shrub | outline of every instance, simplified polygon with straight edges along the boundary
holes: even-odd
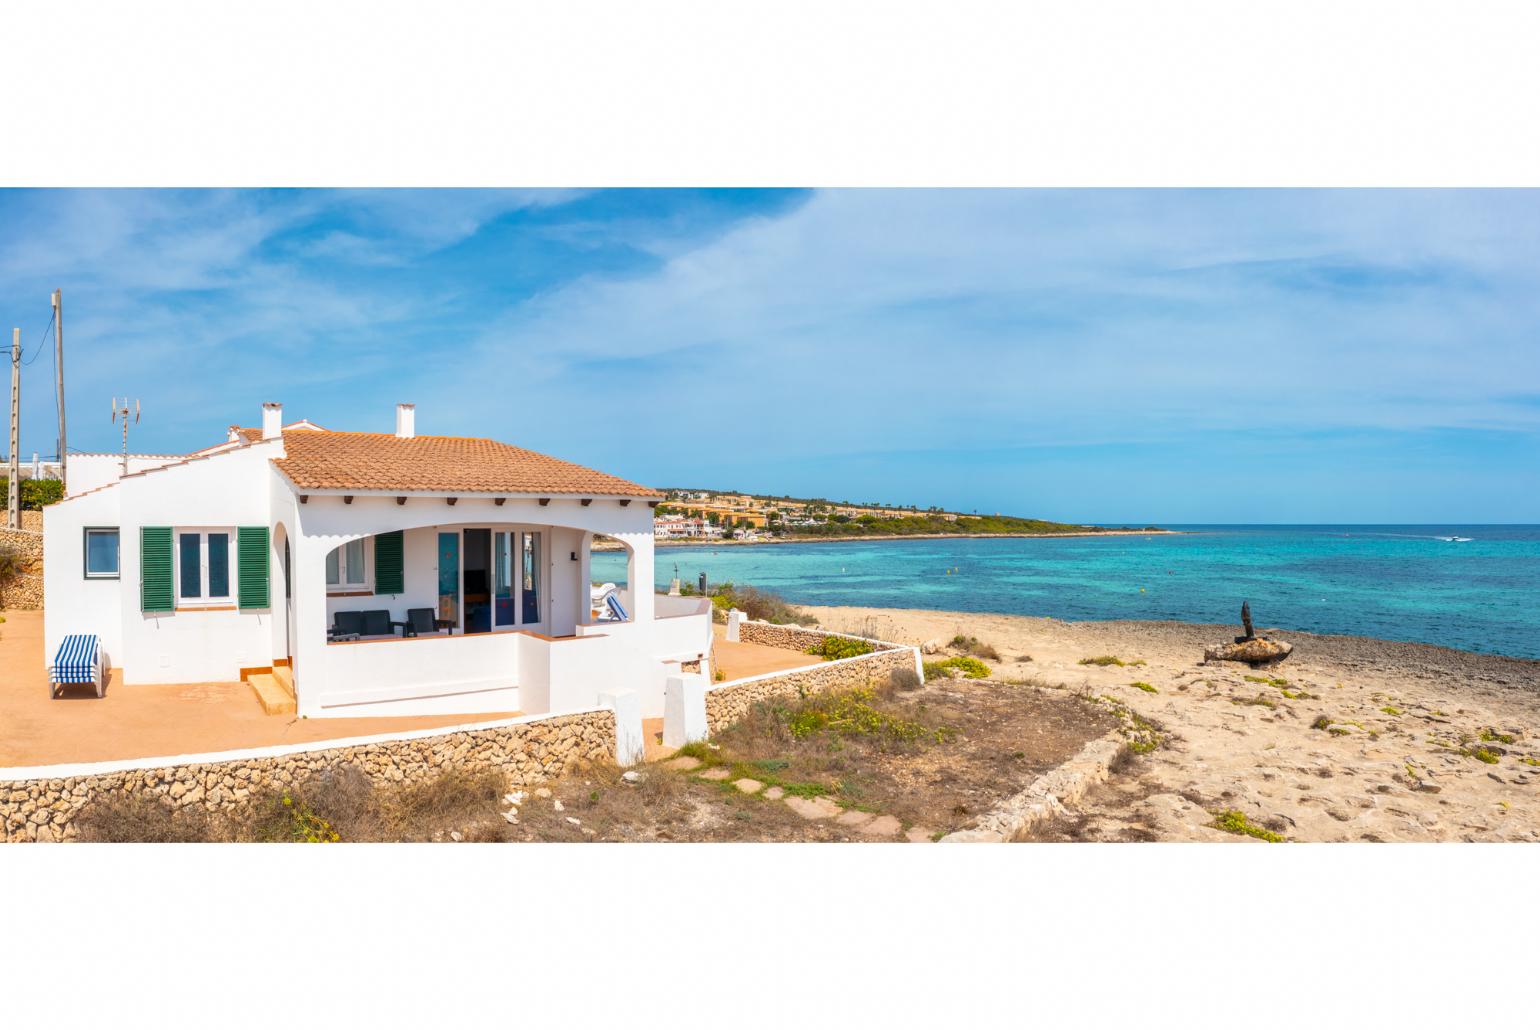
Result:
[[[11,544],[0,542],[0,588],[3,588],[22,574],[22,555],[20,549]]]
[[[1146,682],[1140,681],[1136,681],[1130,684],[1132,687],[1151,694],[1159,693],[1156,687]]]
[[[40,510],[45,506],[63,500],[63,484],[57,479],[23,479],[18,490],[21,510]],[[8,496],[9,477],[0,477],[0,496]]]
[[[892,689],[898,691],[905,691],[917,689],[921,686],[920,676],[911,668],[898,668],[890,671],[889,684]]]
[[[949,642],[949,646],[954,649],[984,659],[995,661],[1000,660],[1000,653],[991,645],[983,643],[975,637],[958,634]]]
[[[854,638],[831,635],[824,637],[819,643],[808,649],[806,653],[819,656],[827,660],[836,660],[850,658],[872,653],[874,648],[870,642]]]
[[[1111,666],[1121,667],[1131,665],[1145,665],[1144,660],[1137,660],[1126,662],[1117,656],[1109,655],[1082,658],[1078,664],[1082,665],[1106,667]]]
[[[977,679],[987,677],[991,671],[989,667],[977,658],[959,656],[948,659],[942,663],[945,667],[958,670],[964,678]]]
[[[724,613],[731,608],[737,608],[752,619],[778,624],[811,625],[817,620],[789,604],[777,594],[750,586],[738,586],[729,582],[718,586],[713,590],[712,599],[714,611]]]
[[[977,659],[969,656],[955,656],[939,662],[924,662],[924,670],[927,679],[952,676],[954,669],[959,676],[970,679],[979,679],[990,676],[991,668]]]

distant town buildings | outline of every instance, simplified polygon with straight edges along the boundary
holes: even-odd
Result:
[[[669,490],[666,501],[657,510],[654,529],[655,539],[709,539],[724,538],[751,539],[859,520],[865,522],[924,516],[955,522],[960,515],[935,508],[900,507],[875,504],[862,505],[824,500],[758,496],[695,490]]]

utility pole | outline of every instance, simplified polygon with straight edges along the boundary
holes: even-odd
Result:
[[[56,289],[52,295],[53,312],[56,331],[56,366],[58,421],[58,457],[60,469],[61,492],[67,494],[67,446],[64,379],[62,315],[62,290]]]
[[[20,529],[19,474],[20,470],[18,449],[19,439],[19,387],[20,381],[21,329],[13,328],[13,335],[10,403],[8,491],[7,497],[8,509],[7,523],[10,529]]]

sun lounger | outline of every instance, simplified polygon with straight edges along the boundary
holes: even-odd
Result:
[[[615,620],[622,621],[630,621],[629,616],[615,593],[609,593],[605,599],[606,605],[609,611]]]
[[[56,699],[60,688],[68,684],[93,684],[98,698],[104,697],[105,684],[98,636],[91,634],[67,635],[59,646],[49,672],[50,697]]]

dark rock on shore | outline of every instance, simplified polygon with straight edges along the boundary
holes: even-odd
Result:
[[[1220,661],[1243,662],[1254,667],[1279,663],[1286,659],[1293,650],[1293,644],[1263,637],[1254,637],[1231,643],[1215,645],[1205,648],[1205,661]]]

